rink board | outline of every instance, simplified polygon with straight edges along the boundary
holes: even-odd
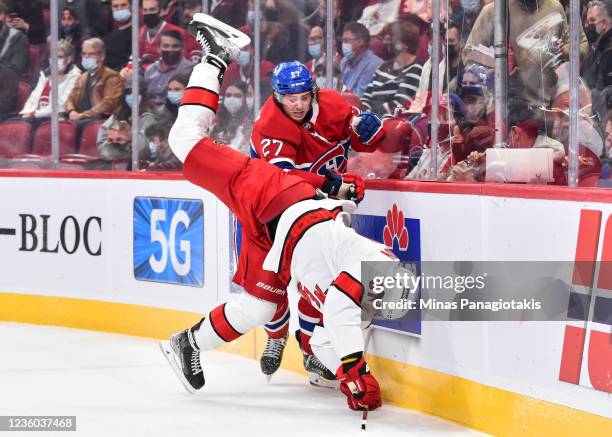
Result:
[[[3,261],[0,279],[0,320],[60,325],[160,338],[197,320],[201,314],[229,298],[230,226],[227,209],[209,194],[176,177],[162,177],[158,175],[89,173],[33,174],[11,173],[0,179],[3,206],[0,210],[0,255]],[[600,375],[612,362],[610,349],[589,347],[592,332],[610,336],[611,326],[590,321],[576,328],[586,331],[582,354],[578,359],[577,378],[569,383],[566,375],[560,379],[567,322],[419,322],[403,329],[375,329],[370,346],[371,363],[381,380],[385,398],[397,405],[424,411],[494,434],[544,433],[605,435],[612,432],[612,401],[606,384],[612,384],[612,369],[607,368],[608,381]],[[396,252],[411,251],[418,240],[420,260],[576,260],[579,228],[590,217],[601,217],[595,243],[597,259],[606,259],[607,222],[612,212],[612,195],[603,191],[514,187],[374,182],[358,214],[382,219],[371,221],[382,235],[385,226],[401,212],[407,224],[418,222],[418,238],[411,224],[407,247],[397,228],[389,240]],[[252,357],[263,350],[264,336],[259,331],[226,348]],[[299,371],[299,356],[293,343],[283,365]]]

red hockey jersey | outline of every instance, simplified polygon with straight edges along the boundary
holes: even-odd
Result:
[[[328,170],[336,170],[343,174],[346,170],[349,149],[359,152],[373,152],[378,145],[364,145],[350,127],[353,116],[359,114],[359,110],[349,105],[340,94],[332,90],[322,89],[318,91],[318,98],[314,101],[310,112],[301,124],[294,121],[284,113],[272,96],[267,100],[253,126],[251,138],[251,156],[264,159],[273,164],[288,171],[308,172],[319,176],[306,178],[317,187],[321,186],[325,180],[324,176]]]

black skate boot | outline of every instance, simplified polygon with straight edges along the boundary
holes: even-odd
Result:
[[[301,351],[303,355],[303,364],[304,368],[309,374],[309,381],[311,385],[328,388],[338,388],[338,383],[334,373],[327,368],[317,357],[308,353],[301,349],[301,334],[298,329],[295,333],[296,340],[300,346]]]
[[[284,350],[287,340],[287,334],[286,337],[275,339],[268,337],[267,340],[265,349],[260,360],[261,369],[264,374],[269,376],[275,373],[280,366]]]
[[[204,319],[202,319],[199,323],[184,331],[172,335],[169,341],[160,341],[160,347],[175,373],[185,388],[189,393],[193,394],[204,386],[205,380],[200,360],[200,351],[197,345],[193,334],[200,326]]]
[[[204,13],[195,13],[189,25],[189,30],[195,37],[198,42],[202,45],[204,52],[203,62],[207,62],[219,67],[224,71],[230,63],[236,60],[241,49],[250,43],[250,38],[246,35],[238,30]]]

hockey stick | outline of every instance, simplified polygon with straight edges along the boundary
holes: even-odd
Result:
[[[364,358],[371,338],[372,331],[371,323],[365,335],[364,346],[364,350],[363,352]],[[361,429],[365,431],[366,430],[368,414],[368,409],[366,406],[363,411],[361,425]]]

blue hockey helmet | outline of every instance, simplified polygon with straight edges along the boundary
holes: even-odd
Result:
[[[303,92],[312,91],[315,83],[309,70],[301,63],[297,61],[292,61],[290,62],[280,63],[274,69],[272,77],[272,87],[275,93],[279,95],[301,93]]]

